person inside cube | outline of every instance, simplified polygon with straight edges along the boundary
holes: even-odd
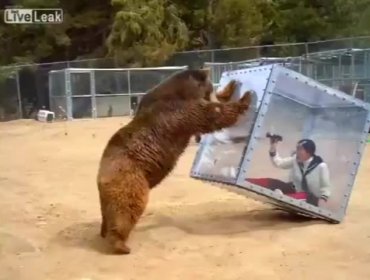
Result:
[[[272,163],[275,167],[289,170],[289,177],[290,179],[288,183],[275,179],[270,178],[256,179],[248,179],[249,182],[262,186],[297,199],[305,200],[309,204],[320,207],[329,199],[331,192],[331,187],[329,171],[328,167],[321,157],[315,154],[316,150],[315,142],[310,139],[302,139],[297,144],[295,153],[292,156],[283,158],[278,154],[277,149],[278,143],[283,139],[279,136],[275,135],[268,135],[270,139],[270,144],[269,155]]]

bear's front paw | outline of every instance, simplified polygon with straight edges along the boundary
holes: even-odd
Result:
[[[247,91],[239,101],[239,105],[242,113],[243,112],[246,111],[249,107],[252,102],[252,91]]]
[[[236,80],[231,80],[227,86],[231,92],[234,92],[238,84]]]

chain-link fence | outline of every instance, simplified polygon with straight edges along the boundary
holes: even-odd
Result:
[[[318,52],[298,57],[276,58],[262,58],[235,62],[223,63],[218,63],[206,62],[204,66],[210,69],[212,81],[217,86],[223,72],[226,71],[242,69],[269,64],[279,64],[303,74],[329,86],[340,90],[370,103],[370,49],[339,49],[330,51]]]
[[[0,121],[5,121],[22,118],[22,112],[21,103],[18,86],[19,84],[19,77],[18,72],[13,70],[11,71],[0,71]]]
[[[302,57],[281,57],[283,58],[275,57],[265,57],[261,58],[241,61],[222,63],[218,62],[214,63],[215,62],[205,62],[204,67],[210,70],[211,76],[211,80],[216,87],[221,78],[223,72],[228,71],[244,69],[252,67],[261,66],[271,64],[278,64],[299,72],[305,72],[306,69],[305,64],[307,64],[307,60]]]
[[[164,64],[170,66],[185,66],[198,68],[211,63],[218,63],[224,67],[221,71],[233,69],[259,63],[282,63],[286,66],[333,86],[349,91],[348,88],[357,92],[363,91],[366,98],[370,101],[367,92],[370,86],[368,69],[370,65],[368,55],[357,52],[353,63],[348,65],[346,56],[339,53],[344,53],[347,49],[362,51],[370,47],[370,36],[339,39],[305,43],[286,44],[215,50],[205,50],[177,53]],[[95,69],[106,68],[118,68],[116,61],[111,58],[80,60],[73,61],[5,67],[0,67],[0,120],[8,120],[22,118],[33,118],[39,108],[51,108],[52,102],[49,97],[49,84],[48,79],[50,71],[60,70],[70,68],[91,68]],[[132,88],[143,86],[143,81],[148,79],[144,78],[134,78],[131,84]],[[339,50],[338,58],[324,59],[323,56],[334,53],[333,50]],[[217,81],[221,73],[212,72],[213,80]],[[140,77],[144,72],[139,72],[136,76]],[[360,74],[358,69],[364,69]]]
[[[182,67],[167,67],[145,68],[106,68],[102,69],[80,68],[69,68],[61,70],[49,71],[49,90],[50,109],[55,112],[58,119],[94,118],[102,117],[121,116],[131,116],[140,100],[141,96],[151,88],[174,73],[186,69],[187,65]]]
[[[167,62],[167,65],[184,65],[185,62],[187,65],[197,67],[204,64],[205,62],[220,63],[243,61],[267,57],[296,57],[308,55],[312,53],[338,49],[369,48],[370,46],[370,36],[360,36],[362,37],[345,38],[321,41],[302,43],[290,43],[270,45],[253,46],[247,47],[223,49],[207,50],[199,50],[177,53]]]
[[[92,59],[75,61],[22,65],[0,67],[0,120],[12,120],[22,118],[34,118],[38,109],[45,108],[50,108],[49,91],[49,86],[48,79],[50,71],[65,69],[69,67],[86,67],[97,68],[108,67],[112,68],[115,67],[115,61],[110,58],[104,58],[100,59]],[[17,113],[12,113],[17,103]]]
[[[312,70],[309,76],[329,86],[340,90],[370,103],[370,48],[365,49],[359,48],[355,48],[351,49],[339,49],[332,51],[318,52],[310,54],[305,59],[310,62],[311,68]]]
[[[370,37],[358,37],[354,38],[333,40],[290,45],[267,46],[225,50],[224,52],[219,51],[224,57],[217,56],[218,51],[214,51],[209,57],[221,60],[227,55],[230,59],[237,57],[247,57],[249,53],[253,53],[259,57],[256,58],[238,61],[216,62],[208,61],[203,64],[211,70],[212,81],[216,86],[219,81],[223,71],[242,69],[260,65],[273,64],[279,64],[294,70],[339,90],[343,91],[360,99],[370,102]],[[261,54],[270,54],[262,58]],[[233,57],[225,54],[232,53]],[[243,53],[243,55],[235,55],[239,53]],[[284,56],[289,53],[291,56]],[[255,51],[259,48],[259,52]]]

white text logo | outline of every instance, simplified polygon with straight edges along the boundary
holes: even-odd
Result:
[[[63,9],[18,9],[14,8],[12,9],[4,9],[4,19],[5,23],[10,24],[57,24],[63,22]]]

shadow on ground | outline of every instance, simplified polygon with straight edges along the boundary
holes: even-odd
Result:
[[[232,211],[222,212],[221,210],[209,212],[201,212],[203,205],[186,205],[180,208],[181,212],[177,213],[163,214],[167,211],[159,211],[151,215],[144,216],[139,224],[133,232],[132,236],[136,235],[136,239],[145,242],[145,240],[151,240],[156,231],[165,228],[174,228],[186,234],[193,235],[223,235],[227,236],[234,235],[246,235],[249,233],[263,230],[280,231],[293,228],[310,226],[318,224],[325,224],[326,222],[319,220],[315,220],[305,217],[285,212],[280,210],[270,209],[253,210],[245,212],[237,211]],[[89,223],[81,223],[72,225],[59,232],[54,241],[64,246],[82,247],[89,250],[94,250],[105,254],[110,253],[110,249],[105,240],[101,238],[99,234],[100,228],[100,221],[96,221]]]
[[[324,221],[316,220],[306,217],[289,213],[284,211],[272,209],[264,209],[262,210],[253,210],[242,213],[227,213],[223,214],[217,213],[211,215],[200,217],[176,217],[167,215],[159,214],[156,215],[156,223],[149,225],[139,226],[136,231],[145,231],[163,227],[175,227],[189,234],[196,235],[228,235],[245,234],[262,230],[281,230],[318,224],[325,223]]]
[[[102,253],[106,254],[110,253],[110,249],[104,239],[101,238],[100,233],[100,221],[93,221],[95,222],[78,223],[71,225],[59,232],[52,242],[63,246],[80,247],[85,249],[92,250]]]

